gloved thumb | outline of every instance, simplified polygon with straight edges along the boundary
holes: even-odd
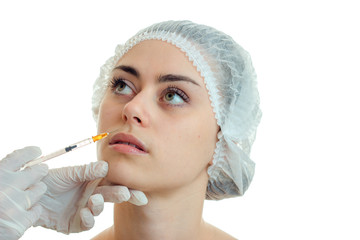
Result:
[[[99,161],[97,162],[93,162],[89,164],[80,166],[68,167],[56,169],[51,170],[50,173],[54,176],[51,176],[55,179],[59,180],[54,182],[61,182],[66,186],[87,181],[92,181],[96,179],[105,177],[107,174],[108,170],[108,166],[107,162],[103,161]]]
[[[102,178],[106,176],[108,171],[108,166],[107,162],[103,161],[99,161],[97,162],[93,162],[89,164],[81,166],[75,167],[71,170],[69,175],[75,183],[76,182],[82,182],[96,180],[94,179]]]

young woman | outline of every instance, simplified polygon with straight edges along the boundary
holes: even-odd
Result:
[[[95,239],[235,239],[224,232],[206,223],[202,218],[204,199],[218,200],[243,195],[250,183],[254,172],[254,164],[249,157],[250,151],[261,116],[255,73],[248,53],[243,49],[229,36],[208,26],[200,25],[187,21],[169,21],[153,25],[141,31],[124,44],[117,47],[115,56],[109,59],[102,68],[100,76],[94,84],[93,105],[93,113],[98,126],[98,133],[108,131],[112,134],[98,145],[98,160],[103,160],[109,163],[109,172],[101,185],[121,185],[144,192],[148,199],[148,205],[138,206],[128,203],[114,204],[114,225],[94,238]]]

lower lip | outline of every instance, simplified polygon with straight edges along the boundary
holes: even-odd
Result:
[[[109,146],[116,151],[122,153],[129,154],[142,155],[147,154],[147,153],[136,148],[129,145],[123,144],[114,144]]]

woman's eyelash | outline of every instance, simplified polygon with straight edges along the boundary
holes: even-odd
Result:
[[[168,93],[174,93],[178,95],[183,100],[186,102],[189,102],[190,100],[190,99],[186,93],[177,87],[175,86],[169,86],[165,89],[164,89],[162,94],[163,96],[167,94]],[[127,84],[123,78],[118,78],[114,77],[110,82],[109,86],[110,86],[113,91],[121,84]]]
[[[124,82],[124,79],[120,78],[115,78],[114,76],[110,82],[109,86],[110,86],[113,91],[119,84]]]
[[[171,93],[175,93],[181,97],[185,102],[189,102],[190,100],[190,98],[184,93],[186,92],[184,92],[175,86],[171,86],[167,87],[164,91],[165,94],[171,92]]]

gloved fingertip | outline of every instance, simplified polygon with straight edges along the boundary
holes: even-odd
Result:
[[[84,208],[80,210],[80,213],[81,223],[86,230],[87,228],[87,230],[93,227],[95,222],[94,217],[91,213],[90,209],[88,208]]]
[[[22,149],[16,150],[16,151],[20,153],[21,151],[21,154],[27,154],[31,160],[36,158],[40,156],[41,156],[42,152],[40,148],[37,146],[27,146]]]
[[[122,186],[118,186],[116,192],[114,192],[115,200],[116,198],[115,202],[120,203],[126,201],[127,201],[131,198],[131,194],[128,189],[127,187]]]
[[[104,199],[102,195],[100,194],[95,194],[90,197],[88,202],[88,206],[94,216],[97,216],[103,211],[104,207]]]
[[[95,169],[95,173],[98,178],[101,178],[106,176],[108,172],[108,163],[104,161],[99,161],[93,164],[96,164]]]
[[[89,200],[94,205],[99,205],[104,203],[104,199],[102,195],[100,194],[95,194],[91,196]]]
[[[143,192],[135,190],[130,190],[131,194],[131,197],[129,201],[130,202],[135,205],[140,206],[146,205],[148,202],[148,200],[146,196]]]
[[[116,185],[112,185],[114,186],[101,186],[96,188],[94,192],[95,193],[100,194],[103,196],[104,200],[104,202],[119,203],[121,203],[129,200],[131,196],[131,194],[128,188],[124,186]]]
[[[13,171],[17,171],[21,169],[26,163],[33,160],[39,156],[41,155],[41,151],[39,147],[33,146],[29,146],[21,149],[14,150],[13,152],[6,155],[5,158],[1,159],[0,164],[2,168],[7,169]]]
[[[39,148],[41,147],[35,146],[26,146],[28,147],[24,147],[23,150],[32,152],[35,156],[36,155],[40,156],[42,153],[41,149]]]

